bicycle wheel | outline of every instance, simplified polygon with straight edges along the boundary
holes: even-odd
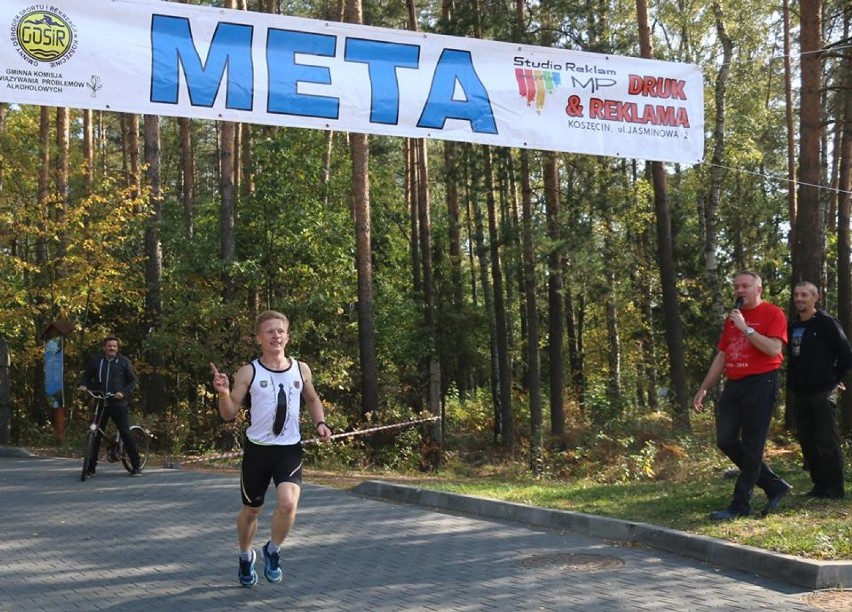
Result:
[[[146,466],[149,442],[149,437],[145,429],[138,425],[130,426],[130,434],[136,445],[139,456],[139,468],[142,469]],[[133,467],[130,458],[124,448],[121,457],[122,462],[127,472],[133,472]]]
[[[81,474],[81,481],[85,481],[87,479],[90,460],[93,454],[96,433],[91,431],[87,434],[84,448],[82,469]]]

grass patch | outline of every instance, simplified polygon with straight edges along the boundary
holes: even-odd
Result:
[[[852,559],[852,525],[849,502],[810,499],[794,493],[784,500],[776,513],[764,518],[756,516],[719,524],[708,520],[709,511],[725,507],[730,499],[733,481],[720,477],[716,480],[702,480],[691,483],[654,482],[642,483],[600,484],[588,481],[567,483],[532,481],[499,482],[479,481],[428,480],[415,483],[420,487],[521,503],[559,510],[565,510],[652,524],[808,558],[828,560]],[[792,479],[796,491],[809,490],[806,480]],[[764,501],[762,494],[756,494],[753,504],[758,513]]]
[[[758,488],[752,499],[753,516],[719,524],[709,520],[709,513],[726,507],[731,500],[734,482],[728,471],[734,466],[715,448],[712,416],[695,417],[692,433],[687,436],[673,436],[666,422],[648,421],[608,428],[608,433],[580,427],[567,434],[563,449],[547,451],[543,476],[535,477],[529,472],[523,447],[515,458],[507,458],[496,451],[486,436],[464,439],[448,439],[442,469],[436,473],[390,471],[370,465],[339,466],[327,461],[308,466],[308,480],[347,488],[367,479],[379,479],[419,487],[652,524],[811,559],[830,560],[852,560],[852,501],[814,500],[803,495],[812,488],[808,473],[802,470],[799,446],[783,430],[773,431],[767,447],[767,461],[775,472],[794,486],[794,491],[782,501],[776,512],[765,518],[759,516],[767,498]],[[847,474],[850,468],[850,449],[847,445]]]

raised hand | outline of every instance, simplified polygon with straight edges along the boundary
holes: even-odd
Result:
[[[230,383],[227,374],[220,372],[212,361],[209,365],[213,377],[212,382],[213,386],[217,393],[228,393],[230,390]]]

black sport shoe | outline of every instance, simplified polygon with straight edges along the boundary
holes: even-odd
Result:
[[[268,551],[268,543],[263,546],[264,565],[264,573],[266,580],[272,583],[277,583],[281,582],[283,576],[283,572],[279,565],[280,557],[278,552],[270,554]]]
[[[241,585],[247,588],[250,588],[256,585],[258,581],[258,577],[255,570],[256,554],[252,548],[251,553],[251,559],[247,561],[242,559],[242,557],[239,558],[239,562],[238,577]]]
[[[142,472],[141,468],[136,468],[130,472],[130,476],[133,477],[139,476],[143,473]]]

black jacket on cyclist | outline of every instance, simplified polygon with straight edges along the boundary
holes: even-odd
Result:
[[[137,386],[139,381],[134,369],[129,359],[119,353],[115,358],[111,359],[101,355],[91,360],[83,375],[80,384],[92,390],[115,394],[120,391],[124,395],[120,399],[112,397],[106,400],[106,405],[127,407],[130,395]]]

